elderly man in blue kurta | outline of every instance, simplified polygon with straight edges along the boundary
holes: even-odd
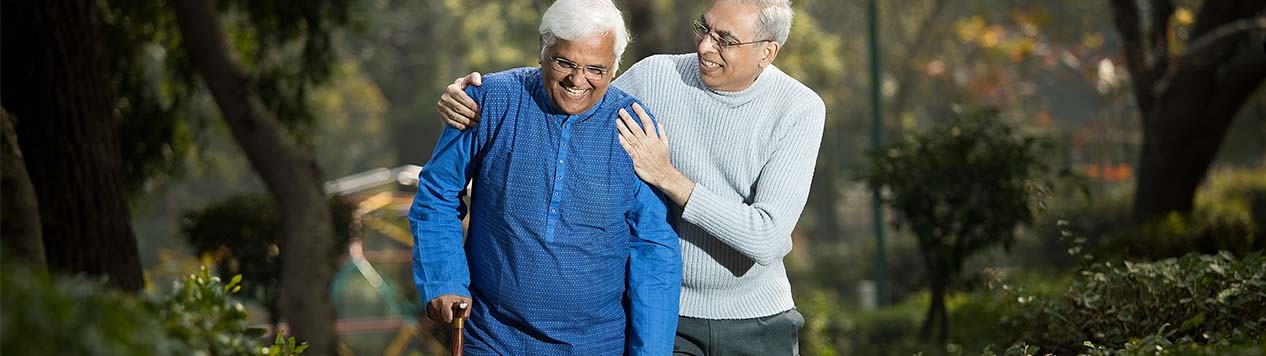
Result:
[[[608,88],[628,38],[619,10],[608,0],[560,0],[545,11],[541,27],[541,67],[515,69],[487,76],[483,86],[470,88],[467,93],[482,106],[480,128],[464,131],[446,128],[419,179],[419,189],[409,216],[414,237],[414,280],[431,317],[445,323],[451,322],[453,304],[471,301],[464,352],[471,355],[666,355],[672,352],[680,294],[681,258],[678,239],[667,219],[668,213],[662,196],[636,177],[630,156],[620,147],[615,122],[617,111],[639,101],[617,89]],[[461,220],[467,210],[461,199],[471,179],[469,232],[463,248]]]

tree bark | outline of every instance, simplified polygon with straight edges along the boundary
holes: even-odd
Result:
[[[42,270],[46,268],[45,256],[36,196],[25,167],[25,163],[16,136],[14,123],[8,112],[0,107],[0,114],[2,137],[0,144],[0,185],[3,189],[0,198],[0,234],[6,251],[22,263],[35,269]]]
[[[205,80],[236,140],[246,154],[253,168],[262,178],[277,203],[282,221],[282,267],[283,313],[294,337],[310,343],[309,353],[316,355],[335,355],[337,350],[337,336],[334,329],[335,312],[330,300],[329,287],[334,273],[335,259],[333,220],[322,190],[321,174],[311,155],[301,151],[280,130],[276,119],[250,84],[250,79],[230,47],[222,24],[211,0],[177,0],[171,2],[182,37],[182,47],[189,52],[195,68]]]
[[[126,193],[117,116],[113,112],[117,96],[110,81],[109,56],[101,35],[102,19],[96,0],[66,0],[62,1],[6,1],[0,13],[4,51],[21,55],[6,56],[3,62],[0,103],[21,121],[16,129],[27,171],[37,199],[46,260],[50,270],[108,277],[108,283],[127,291],[139,291],[143,286],[143,276]]]
[[[1192,210],[1196,190],[1203,180],[1219,149],[1227,130],[1238,111],[1266,78],[1266,59],[1260,55],[1258,46],[1243,41],[1248,31],[1226,34],[1216,31],[1225,25],[1258,16],[1266,4],[1253,0],[1205,2],[1191,31],[1191,46],[1186,53],[1171,57],[1166,44],[1168,21],[1172,14],[1153,14],[1151,28],[1143,29],[1139,20],[1140,12],[1134,0],[1112,0],[1112,9],[1117,29],[1123,40],[1124,52],[1131,77],[1135,99],[1140,111],[1143,130],[1143,145],[1138,164],[1133,215],[1135,222],[1146,222],[1174,212],[1185,214]],[[1173,6],[1167,1],[1154,1],[1155,10],[1173,12]]]

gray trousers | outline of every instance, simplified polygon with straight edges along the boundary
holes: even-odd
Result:
[[[674,347],[673,356],[798,356],[798,335],[806,320],[795,308],[775,315],[753,319],[721,320],[680,317]]]

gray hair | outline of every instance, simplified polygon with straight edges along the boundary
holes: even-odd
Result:
[[[554,45],[558,39],[569,40],[579,40],[590,36],[611,33],[615,38],[614,50],[615,62],[613,71],[618,70],[621,57],[630,41],[630,37],[621,13],[611,0],[558,0],[547,9],[542,17],[539,32],[542,38],[541,58],[544,59],[546,49]]]
[[[755,26],[758,39],[774,39],[780,46],[784,45],[789,36],[794,15],[790,0],[722,0],[740,4],[753,5],[762,7],[759,17],[759,23]]]

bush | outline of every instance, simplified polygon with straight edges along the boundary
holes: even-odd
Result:
[[[1100,350],[1128,352],[1133,349],[1160,346],[1164,348],[1198,349],[1203,345],[1226,347],[1256,343],[1255,338],[1266,331],[1266,260],[1259,251],[1239,259],[1229,253],[1210,255],[1193,254],[1154,262],[1095,263],[1078,272],[1068,287],[1059,292],[1034,294],[1022,288],[1008,288],[999,293],[1005,317],[1002,321],[1010,330],[1018,330],[1017,339],[1060,354]]]
[[[177,282],[171,292],[161,298],[129,295],[107,288],[103,282],[76,277],[56,277],[12,264],[5,260],[0,271],[0,299],[4,312],[0,319],[0,353],[7,355],[50,355],[55,354],[100,355],[298,355],[306,349],[306,344],[295,345],[294,337],[284,341],[279,334],[270,347],[262,345],[263,329],[248,329],[244,308],[229,296],[241,289],[238,276],[226,285],[204,269]]]

